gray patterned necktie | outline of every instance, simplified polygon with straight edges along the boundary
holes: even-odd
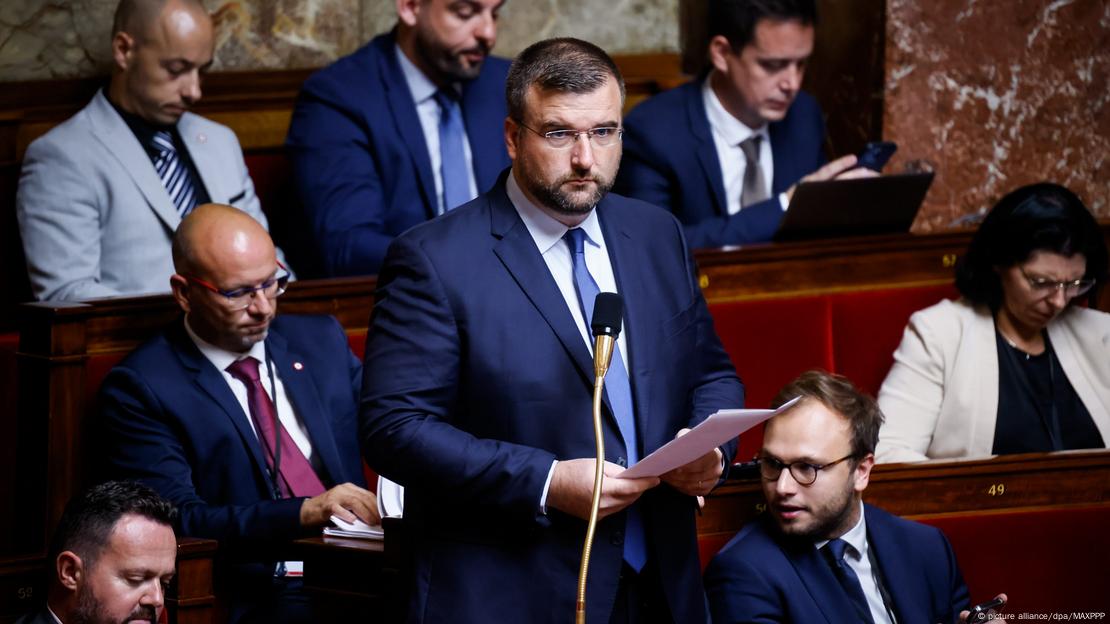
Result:
[[[754,135],[739,143],[745,157],[746,165],[740,201],[741,207],[746,207],[752,204],[765,200],[769,197],[762,169],[759,164],[760,144],[762,137],[758,135]]]

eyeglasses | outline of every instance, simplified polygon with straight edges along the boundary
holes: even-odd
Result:
[[[812,464],[807,462],[799,461],[787,464],[772,457],[762,457],[758,459],[761,475],[766,481],[778,481],[784,468],[788,468],[791,475],[798,484],[806,486],[814,483],[820,471],[824,470],[844,461],[855,457],[854,453],[825,464]]]
[[[1070,299],[1081,295],[1089,291],[1095,284],[1095,279],[1080,279],[1069,281],[1058,281],[1043,277],[1030,277],[1023,268],[1019,266],[1019,270],[1028,283],[1031,289],[1038,295],[1047,297],[1052,295],[1058,290],[1063,291],[1065,298]]]
[[[518,122],[520,126],[545,139],[549,146],[556,149],[565,149],[575,144],[580,135],[586,135],[594,147],[610,147],[620,142],[623,135],[623,129],[619,127],[599,127],[586,130],[555,130],[542,133]]]
[[[204,280],[190,275],[184,275],[185,278],[213,292],[226,298],[228,310],[239,311],[249,307],[258,292],[271,300],[277,298],[286,291],[290,276],[287,269],[278,261],[280,273],[255,287],[244,287],[231,290],[223,290]]]

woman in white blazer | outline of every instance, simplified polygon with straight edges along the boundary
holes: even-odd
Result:
[[[1084,294],[1092,307],[1107,278],[1107,250],[1099,225],[1079,198],[1066,188],[1044,182],[1020,188],[1004,197],[987,215],[956,270],[956,285],[963,297],[957,301],[944,301],[912,315],[877,401],[886,417],[876,452],[878,462],[916,461],[934,458],[980,457],[998,454],[1106,447],[1110,439],[1110,314],[1075,305]]]

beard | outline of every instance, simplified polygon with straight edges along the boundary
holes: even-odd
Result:
[[[851,528],[848,523],[854,510],[859,504],[855,499],[853,486],[850,480],[841,494],[834,499],[823,504],[819,507],[808,507],[812,517],[812,523],[807,526],[793,525],[786,525],[776,522],[783,534],[791,537],[815,540],[830,539],[834,537],[838,537]]]
[[[483,62],[479,62],[472,65],[465,64],[461,56],[465,54],[480,54],[484,57],[488,57],[490,53],[490,47],[481,41],[474,47],[455,52],[446,49],[430,34],[419,28],[416,30],[415,45],[416,54],[423,60],[425,64],[439,74],[440,81],[432,80],[436,82],[449,83],[473,80],[479,76]]]
[[[580,179],[582,175],[573,173],[564,176],[549,184],[545,184],[528,177],[529,189],[540,203],[559,214],[568,215],[577,215],[588,214],[612,188],[613,179],[596,172],[591,178],[595,184],[592,192],[584,193],[571,193],[563,188],[565,183],[575,179]]]
[[[77,591],[76,603],[71,613],[71,624],[122,624],[134,620],[147,620],[151,622],[157,622],[157,611],[152,605],[136,605],[129,615],[121,620],[115,620],[103,610],[100,602],[87,584],[82,584]]]

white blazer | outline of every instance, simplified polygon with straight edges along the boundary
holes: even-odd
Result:
[[[17,196],[17,215],[33,293],[36,299],[77,300],[109,296],[170,292],[169,278],[172,274],[171,237],[181,220],[144,147],[100,91],[84,109],[31,144],[24,158]],[[233,130],[187,112],[178,122],[178,130],[212,202],[234,205],[268,227]]]
[[[991,455],[998,409],[999,368],[993,318],[988,309],[974,307],[965,301],[944,301],[913,314],[894,357],[895,361],[879,392],[878,401],[886,419],[881,429],[876,455],[880,463],[945,458],[983,457]],[[1048,325],[1048,335],[1061,367],[1091,416],[1104,441],[1110,442],[1110,313],[1071,306]]]

